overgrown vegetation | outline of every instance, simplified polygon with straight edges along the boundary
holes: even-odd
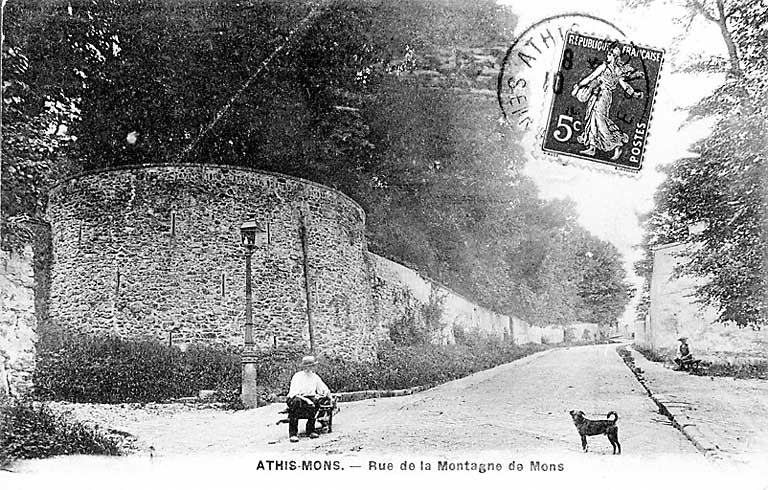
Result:
[[[200,389],[211,389],[225,392],[240,388],[240,358],[237,353],[214,347],[192,345],[184,353],[177,347],[170,347],[162,343],[146,340],[125,340],[115,337],[100,337],[84,335],[61,335],[54,339],[46,338],[39,346],[34,381],[37,397],[46,400],[65,400],[75,402],[114,403],[139,402],[157,402],[174,398],[197,395]]]
[[[351,391],[377,389],[399,389],[441,383],[456,379],[515,360],[546,348],[538,345],[516,346],[490,340],[479,340],[468,344],[446,345],[430,345],[424,344],[408,346],[389,345],[381,349],[375,362],[367,363],[352,363],[338,359],[331,360],[321,364],[318,371],[335,391]]]
[[[653,362],[662,362],[671,361],[672,357],[663,353],[654,350],[650,348],[634,345],[633,348],[647,359]]]
[[[763,360],[761,361],[748,361],[736,363],[719,362],[707,363],[701,375],[718,376],[751,379],[768,379],[768,361]]]
[[[112,336],[96,336],[65,333],[55,329],[41,331],[34,382],[38,399],[93,403],[161,402],[176,398],[197,395],[200,390],[216,390],[215,401],[224,402],[230,408],[238,408],[242,374],[239,354],[235,351],[211,346],[191,345],[184,350],[151,340],[126,340]],[[390,326],[390,340],[381,343],[373,360],[357,361],[335,356],[320,356],[318,371],[334,392],[400,389],[445,382],[524,357],[545,347],[533,345],[515,346],[507,339],[489,338],[454,326],[455,345],[434,345],[436,335],[447,326],[442,323],[444,297],[432,294],[428,303],[422,304],[407,296],[402,298],[404,315]],[[291,377],[297,370],[305,350],[293,345],[259,351],[255,359],[257,380],[264,397],[287,394]]]
[[[79,454],[120,455],[120,450],[116,441],[107,436],[100,434],[79,422],[67,420],[61,415],[55,413],[43,404],[11,399],[0,404],[0,469],[17,459],[41,458],[58,455]]]
[[[417,302],[407,293],[402,299],[403,315],[395,321],[389,325],[389,338],[396,346],[409,346],[430,343],[444,326],[442,322],[444,307],[445,296],[436,293],[433,288],[428,304]]]
[[[702,363],[702,369],[691,373],[698,375],[705,376],[728,377],[750,379],[768,379],[768,360],[750,359],[745,359],[735,362],[715,360],[713,361],[709,360]],[[651,362],[672,363],[675,356],[674,350],[658,351],[643,347],[633,346],[633,348]]]
[[[524,357],[546,348],[538,345],[516,346],[492,340],[478,340],[470,343],[457,345],[433,345],[423,343],[405,346],[389,342],[380,346],[377,357],[371,361],[355,361],[334,357],[325,358],[321,356],[317,372],[334,392],[401,389],[447,382]],[[303,352],[292,349],[283,348],[264,353],[264,376],[260,381],[265,393],[287,394],[291,377],[296,370]],[[259,369],[260,378],[263,372]]]
[[[645,317],[649,308],[649,287],[653,261],[653,249],[659,245],[676,242],[689,244],[689,260],[677,267],[676,274],[702,278],[695,291],[697,301],[715,308],[719,313],[719,320],[758,330],[768,323],[768,275],[766,271],[768,252],[768,138],[768,106],[765,102],[768,95],[768,49],[765,27],[768,23],[768,4],[751,0],[691,0],[684,2],[684,21],[690,26],[694,20],[716,24],[728,51],[728,59],[716,57],[683,68],[689,71],[718,72],[725,75],[724,83],[692,109],[692,118],[713,117],[714,127],[710,134],[691,148],[691,156],[677,161],[665,169],[667,177],[656,192],[654,210],[642,219],[646,232],[643,243],[646,257],[635,265],[636,271],[645,278],[644,299],[638,310],[639,318]],[[654,4],[653,0],[632,0],[641,5]],[[699,227],[699,234],[688,233],[688,226]]]
[[[61,339],[56,347],[41,351],[35,373],[36,395],[39,399],[95,403],[159,402],[175,398],[196,395],[201,388],[218,390],[215,400],[236,406],[241,384],[241,358],[235,353],[211,347],[190,347],[186,352],[157,342],[123,340],[112,337],[90,337],[77,335]],[[341,358],[320,356],[318,371],[334,392],[385,389],[398,389],[444,382],[515,360],[544,348],[532,345],[520,347],[499,340],[467,338],[461,344],[442,346],[420,341],[409,345],[398,345],[390,341],[380,345],[377,357],[370,361],[354,361]],[[284,395],[305,351],[295,347],[286,346],[260,352],[256,361],[257,380],[265,397],[273,394]]]

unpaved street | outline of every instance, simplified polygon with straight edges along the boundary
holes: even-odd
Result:
[[[149,405],[141,409],[116,406],[70,405],[79,416],[100,420],[104,425],[137,435],[142,450],[129,457],[72,456],[21,462],[14,468],[15,473],[0,474],[0,487],[12,489],[45,488],[112,489],[161,488],[213,488],[249,485],[283,486],[288,478],[310,478],[302,464],[331,464],[330,471],[308,471],[332,479],[335,485],[354,488],[375,483],[374,487],[451,485],[461,487],[478,485],[481,479],[508,487],[647,489],[677,484],[703,489],[728,487],[763,490],[768,482],[764,464],[744,465],[706,457],[658,412],[658,408],[617,354],[615,345],[554,349],[410,396],[344,403],[334,422],[334,432],[313,440],[303,437],[299,443],[287,442],[287,425],[275,425],[282,403],[247,411],[229,412],[178,405]],[[567,411],[578,408],[597,418],[614,409],[619,415],[619,436],[624,454],[615,457],[605,436],[590,437],[590,453],[582,454],[579,438]],[[464,461],[498,466],[502,469],[486,472],[463,469]],[[432,469],[400,470],[406,460],[420,466],[425,460],[433,465]],[[558,470],[538,471],[532,466],[540,462]],[[455,465],[443,472],[435,467],[438,461]],[[685,382],[688,374],[671,372]]]
[[[510,449],[527,452],[539,450],[581,452],[579,437],[568,413],[572,409],[582,410],[595,418],[602,418],[611,409],[619,414],[619,437],[625,454],[694,453],[695,449],[678,431],[671,427],[615,352],[615,346],[608,345],[553,350],[405,398],[369,400],[350,404],[339,414],[338,430],[319,445],[324,449],[343,453],[354,450],[399,451],[434,451],[444,453],[446,448],[457,451]],[[609,454],[613,451],[605,436],[590,438],[590,450],[597,453]]]
[[[396,453],[403,452],[436,453],[495,450],[581,452],[579,438],[568,413],[571,409],[581,410],[594,417],[602,417],[611,409],[619,414],[619,435],[624,454],[697,453],[691,443],[669,424],[616,353],[614,344],[550,350],[410,396],[367,400],[341,404],[341,412],[335,417],[334,432],[315,440],[304,438],[294,445],[287,441],[287,425],[274,425],[284,404],[275,404],[257,409],[236,412],[157,405],[149,409],[139,410],[109,406],[75,406],[76,411],[87,411],[109,426],[134,434],[145,449],[152,445],[156,456],[166,455],[278,451],[294,453],[333,454]],[[594,453],[611,454],[611,447],[606,437],[590,437],[590,448]]]

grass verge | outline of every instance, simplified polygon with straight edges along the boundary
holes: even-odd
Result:
[[[67,420],[62,415],[57,414],[44,404],[11,399],[0,403],[0,468],[6,468],[15,460],[47,457],[59,455],[81,454],[120,455],[119,443],[112,438],[101,434],[79,422]]]
[[[741,379],[768,379],[768,360],[752,359],[744,359],[736,362],[732,362],[723,360],[705,361],[701,362],[701,369],[690,374],[704,376],[729,377]],[[673,354],[658,352],[645,347],[633,346],[633,348],[651,362],[673,363]]]

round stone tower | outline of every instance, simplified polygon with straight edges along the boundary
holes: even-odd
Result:
[[[370,357],[375,347],[374,316],[362,208],[348,197],[323,185],[283,175],[232,167],[189,164],[159,164],[92,172],[67,179],[51,190],[47,217],[52,227],[53,257],[50,292],[50,318],[60,327],[77,332],[112,332],[125,337],[167,340],[172,331],[174,341],[243,345],[245,264],[239,233],[240,224],[251,216],[269,229],[268,242],[253,253],[254,339],[258,347],[289,344],[308,345],[310,322],[318,351],[357,359]]]

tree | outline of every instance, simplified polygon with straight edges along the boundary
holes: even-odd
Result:
[[[619,252],[613,245],[591,236],[585,236],[575,250],[575,262],[578,270],[582,271],[578,279],[579,318],[607,325],[618,319],[622,314],[634,291],[626,279],[626,272],[623,266]]]
[[[201,162],[268,170],[305,178],[339,189],[363,205],[368,217],[368,240],[371,250],[407,264],[490,307],[537,322],[563,322],[582,318],[606,319],[619,314],[613,306],[599,312],[598,303],[579,296],[593,284],[582,276],[593,267],[604,267],[610,284],[621,284],[623,275],[618,261],[581,263],[577,250],[587,233],[577,225],[571,204],[541,201],[532,182],[519,174],[523,159],[519,142],[505,136],[497,122],[495,100],[479,98],[469,89],[477,73],[472,64],[445,63],[445,53],[501,45],[514,27],[515,16],[492,0],[478,2],[415,0],[400,2],[284,2],[204,0],[101,0],[70,2],[23,3],[15,12],[29,68],[17,77],[44,101],[50,99],[71,109],[64,140],[51,150],[70,172],[146,163]],[[419,71],[443,73],[443,85],[420,80]],[[45,113],[43,102],[25,106],[29,118]],[[41,199],[35,213],[42,209],[45,195],[36,188],[30,193]],[[608,245],[590,238],[590,247],[600,251]],[[19,209],[4,205],[4,211],[18,215]],[[618,288],[616,303],[626,302]]]
[[[14,248],[26,242],[23,229],[14,225],[40,219],[45,209],[46,201],[45,188],[64,171],[66,164],[62,157],[63,149],[74,140],[70,129],[80,110],[66,89],[78,78],[72,71],[84,63],[88,55],[82,52],[68,69],[52,80],[48,71],[45,83],[38,77],[42,67],[32,62],[34,50],[44,42],[37,32],[25,30],[30,23],[44,23],[47,10],[30,8],[27,4],[14,3],[4,6],[4,39],[2,45],[2,125],[2,172],[0,222],[3,249]]]
[[[723,86],[694,109],[693,116],[716,115],[717,122],[711,135],[695,146],[696,157],[678,161],[667,170],[668,176],[655,196],[656,208],[646,219],[646,259],[635,268],[649,277],[651,260],[650,246],[675,241],[696,244],[689,262],[680,266],[676,273],[698,276],[707,279],[696,291],[699,301],[717,308],[720,320],[757,328],[768,321],[766,266],[768,259],[768,221],[766,156],[768,149],[766,119],[768,115],[766,81],[768,74],[768,47],[764,29],[768,21],[768,6],[760,2],[716,0],[717,16],[694,0],[688,3],[709,20],[719,23],[730,57],[730,77]],[[687,235],[687,226],[705,222],[707,227],[701,235]]]

